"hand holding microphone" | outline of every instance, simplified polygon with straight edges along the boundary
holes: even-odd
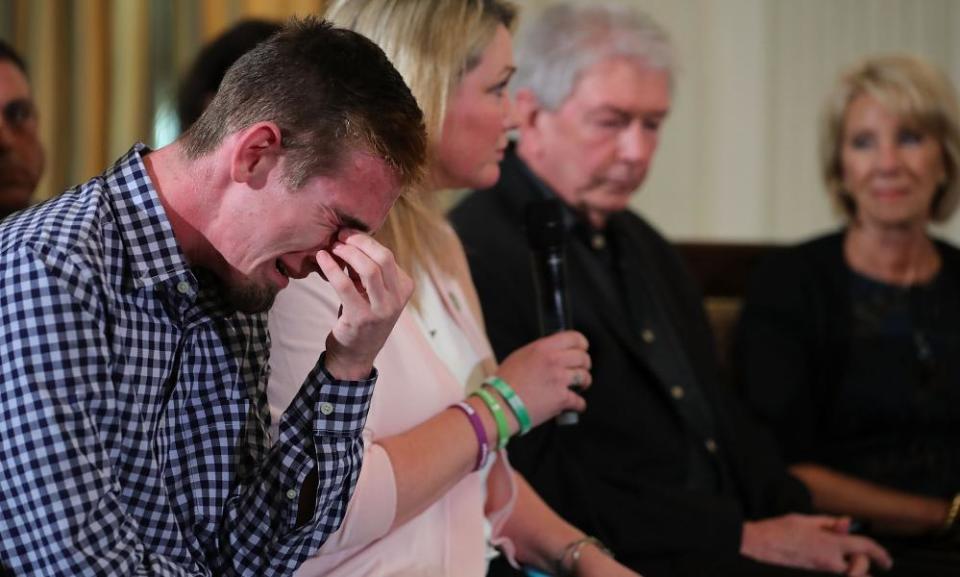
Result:
[[[592,382],[589,370],[591,361],[587,352],[588,342],[581,333],[574,331],[563,331],[534,341],[510,354],[500,365],[496,375],[511,385],[526,407],[533,425],[537,426],[555,415],[570,413],[574,415],[585,409],[587,403],[570,386],[571,382],[579,381],[583,389],[589,387]]]

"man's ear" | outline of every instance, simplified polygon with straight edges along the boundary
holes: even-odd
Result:
[[[518,129],[522,131],[527,131],[535,127],[537,118],[541,111],[541,107],[537,96],[530,89],[524,88],[517,91],[514,96],[514,114],[518,125]]]
[[[533,156],[537,156],[541,151],[541,144],[543,140],[543,122],[548,112],[543,108],[537,96],[529,89],[524,88],[516,91],[514,98],[514,111],[519,133],[518,152],[523,158],[529,162]]]
[[[280,129],[274,122],[263,121],[252,125],[244,129],[236,136],[235,145],[231,158],[230,177],[235,182],[246,183],[250,188],[259,189],[265,185],[271,171],[278,168],[283,151]]]

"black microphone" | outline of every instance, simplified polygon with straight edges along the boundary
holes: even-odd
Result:
[[[530,250],[541,337],[572,328],[571,314],[567,292],[565,251],[566,247],[566,231],[563,220],[563,210],[559,201],[555,199],[530,202],[526,207],[525,219],[527,238]],[[557,425],[574,425],[578,423],[578,414],[573,411],[565,411],[556,417]]]

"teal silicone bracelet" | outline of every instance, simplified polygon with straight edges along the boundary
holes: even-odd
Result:
[[[481,387],[474,392],[473,395],[479,396],[489,409],[496,423],[498,431],[498,448],[502,449],[506,446],[510,436],[509,426],[506,417],[500,404],[493,395]]]
[[[532,422],[528,412],[523,402],[508,383],[496,376],[490,376],[484,382],[494,388],[504,399],[518,420],[520,427],[520,434],[524,436],[532,427]]]

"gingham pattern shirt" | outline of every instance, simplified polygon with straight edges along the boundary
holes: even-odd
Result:
[[[360,382],[333,381],[318,362],[279,424],[279,434],[271,443],[265,393],[269,344],[265,315],[248,315],[227,311],[209,277],[189,269],[143,164],[144,145],[137,145],[104,175],[0,223],[0,563],[18,575],[289,575],[339,526],[358,475],[362,453],[361,433],[376,377]],[[310,472],[319,480],[313,517],[297,527],[299,495]]]

